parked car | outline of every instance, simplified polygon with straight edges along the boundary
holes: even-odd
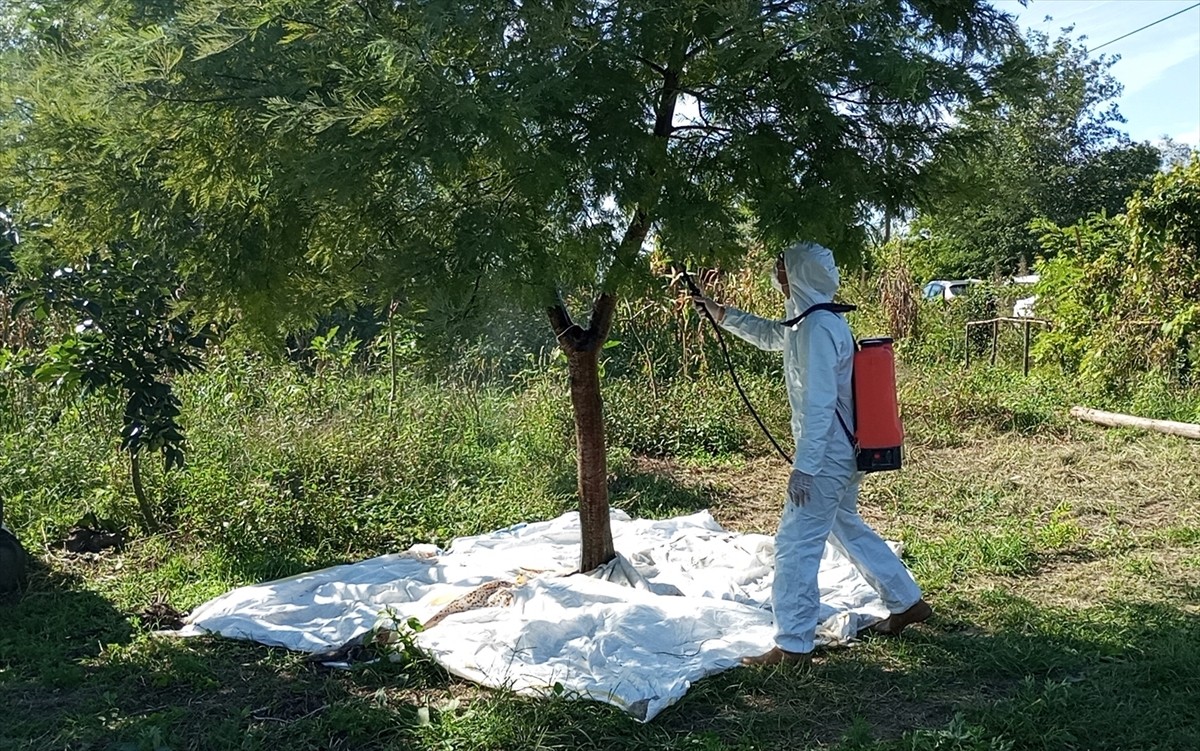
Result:
[[[1016,318],[1031,318],[1035,317],[1034,306],[1038,297],[1034,295],[1017,299],[1014,303],[1012,311],[1012,316]],[[1030,275],[1016,276],[1010,280],[1010,284],[1015,285],[1031,286],[1036,284],[1040,279],[1039,274],[1028,274]]]
[[[926,300],[933,300],[940,299],[949,301],[962,296],[975,286],[983,282],[973,278],[963,280],[934,280],[927,283],[922,289],[922,298]]]

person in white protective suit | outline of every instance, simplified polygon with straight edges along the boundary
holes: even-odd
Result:
[[[743,659],[744,664],[810,663],[819,611],[818,570],[826,540],[848,557],[880,594],[891,615],[872,629],[884,635],[898,635],[908,625],[928,619],[933,613],[911,575],[885,541],[865,523],[856,509],[862,473],[857,470],[855,448],[847,431],[853,429],[852,370],[855,342],[844,316],[825,310],[813,312],[798,324],[785,328],[779,321],[762,318],[696,294],[693,301],[725,329],[766,351],[783,351],[785,380],[791,409],[795,454],[784,508],[775,541],[775,574],[772,596],[777,630],[776,647],[766,654]],[[818,304],[832,302],[839,285],[839,275],[831,250],[813,243],[800,243],[788,249],[776,259],[775,288],[787,292],[785,321]]]

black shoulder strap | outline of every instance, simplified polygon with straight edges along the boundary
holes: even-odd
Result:
[[[827,311],[839,314],[843,314],[857,310],[857,306],[840,303],[830,302],[828,303],[819,303],[812,306],[799,315],[789,320],[782,321],[781,326],[790,327],[799,324],[814,312],[823,311]]]
[[[859,445],[856,437],[853,431],[852,432],[839,411],[835,409],[835,414],[843,430],[853,447],[857,450]]]
[[[857,310],[857,306],[846,304],[830,302],[831,303],[820,303],[812,306],[796,317],[782,322],[781,325],[788,327],[794,326],[802,322],[812,313],[823,310],[839,314],[843,314]],[[835,414],[851,445],[857,449],[858,442],[853,431],[852,432],[840,413],[835,408]]]

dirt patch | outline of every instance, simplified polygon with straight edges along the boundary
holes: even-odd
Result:
[[[1200,594],[1200,477],[1193,468],[1200,464],[1200,443],[1151,436],[1135,441],[1118,441],[1102,433],[1084,434],[1077,440],[1001,435],[951,448],[911,447],[904,471],[868,476],[863,486],[859,512],[880,533],[893,539],[909,535],[928,540],[950,538],[968,531],[985,534],[992,530],[1026,539],[1040,562],[1035,572],[1017,577],[971,574],[954,582],[952,588],[964,592],[1000,587],[1047,606],[1086,608],[1110,601],[1165,599],[1194,609]],[[775,533],[790,471],[775,458],[765,457],[719,465],[696,465],[660,460],[638,460],[640,470],[667,475],[675,482],[712,491],[714,517],[727,528],[743,532]]]
[[[68,552],[78,554],[98,554],[105,550],[112,548],[120,548],[124,543],[124,535],[120,532],[113,532],[88,528],[83,526],[75,526],[70,531],[61,546]]]
[[[1200,464],[1200,443],[1151,438],[1135,443],[1115,443],[1098,440],[1075,441],[1002,435],[954,448],[911,447],[904,471],[867,476],[863,485],[859,508],[865,519],[884,527],[926,529],[966,523],[976,526],[1015,517],[1044,522],[1055,512],[1072,518],[1085,532],[1102,537],[1125,532],[1143,533],[1170,527],[1200,527],[1200,477],[1193,468]],[[718,519],[736,529],[761,532],[775,529],[789,471],[774,459],[750,459],[742,465],[680,470],[662,461],[663,470],[692,481],[706,482],[727,488],[728,501],[713,510]]]
[[[714,498],[714,505],[709,509],[718,522],[729,529],[745,533],[773,534],[777,526],[790,471],[780,460],[771,458],[755,458],[736,463],[716,465],[696,465],[669,460],[636,457],[632,460],[637,471],[664,475],[685,486],[706,492]]]
[[[139,620],[143,628],[149,630],[177,630],[182,628],[185,614],[177,610],[167,602],[165,595],[155,595],[155,597],[148,606],[138,613]]]

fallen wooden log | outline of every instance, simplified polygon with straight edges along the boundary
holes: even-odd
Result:
[[[1149,430],[1196,440],[1200,440],[1200,425],[1189,423],[1144,418],[1117,413],[1108,412],[1077,406],[1070,410],[1071,416],[1081,420],[1111,427],[1129,427]]]

